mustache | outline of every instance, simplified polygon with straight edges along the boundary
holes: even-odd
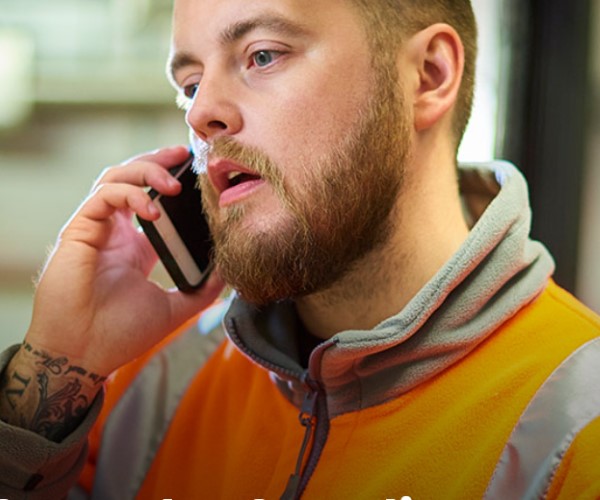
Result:
[[[240,164],[254,172],[262,178],[276,186],[281,186],[283,182],[281,170],[275,164],[268,155],[257,148],[241,144],[240,142],[230,137],[218,137],[210,144],[195,138],[193,145],[194,158],[192,168],[197,175],[206,174],[209,161],[213,158],[219,158],[232,161]]]
[[[306,228],[305,216],[299,208],[298,201],[292,192],[286,188],[284,181],[283,170],[265,153],[258,148],[245,145],[230,137],[218,137],[210,144],[193,137],[193,150],[195,155],[192,167],[198,177],[197,186],[206,193],[206,199],[213,199],[212,204],[217,205],[216,194],[208,180],[207,171],[208,164],[212,158],[219,158],[231,161],[247,168],[259,176],[270,185],[283,204],[302,222],[302,227]],[[203,142],[199,146],[197,142]]]

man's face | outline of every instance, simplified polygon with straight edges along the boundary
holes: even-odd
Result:
[[[215,244],[217,265],[224,279],[250,301],[260,304],[326,289],[350,270],[355,262],[389,237],[390,215],[399,191],[408,144],[408,133],[398,87],[385,70],[391,69],[380,54],[372,54],[361,20],[345,0],[256,0],[176,0],[174,23],[174,80],[192,97],[186,117],[195,134],[213,146],[208,157],[208,175],[199,176]],[[232,181],[237,171],[245,174]]]

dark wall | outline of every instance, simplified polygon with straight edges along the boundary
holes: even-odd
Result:
[[[573,292],[576,280],[582,176],[585,160],[586,131],[589,118],[589,69],[591,0],[509,0],[512,7],[506,14],[509,28],[512,57],[510,68],[505,135],[502,139],[502,156],[517,164],[529,181],[533,213],[533,237],[545,243],[557,261],[556,281]]]

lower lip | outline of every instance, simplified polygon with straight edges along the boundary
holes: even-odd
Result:
[[[220,194],[219,201],[219,206],[223,208],[239,202],[248,197],[265,184],[265,180],[260,179],[247,181],[233,187],[227,189]]]

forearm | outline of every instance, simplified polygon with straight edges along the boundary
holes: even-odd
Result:
[[[97,396],[81,422],[70,433],[63,427],[66,437],[57,442],[6,421],[13,419],[29,420],[24,413],[18,416],[24,406],[19,400],[26,397],[26,390],[21,397],[20,388],[12,385],[10,374],[14,371],[22,349],[16,346],[0,353],[0,378],[4,378],[9,384],[3,383],[0,398],[5,409],[0,419],[0,498],[39,500],[51,498],[65,498],[72,487],[76,484],[87,457],[87,438],[100,412],[103,403],[102,390]],[[17,412],[6,399],[6,390],[16,389],[16,393],[9,392],[9,398],[18,410]],[[28,379],[27,375],[18,371],[19,376]],[[12,400],[12,394],[18,395],[17,400]]]
[[[0,419],[9,424],[29,430],[58,443],[80,424],[100,389],[104,378],[87,370],[66,356],[50,353],[24,342],[9,364],[0,381]]]

